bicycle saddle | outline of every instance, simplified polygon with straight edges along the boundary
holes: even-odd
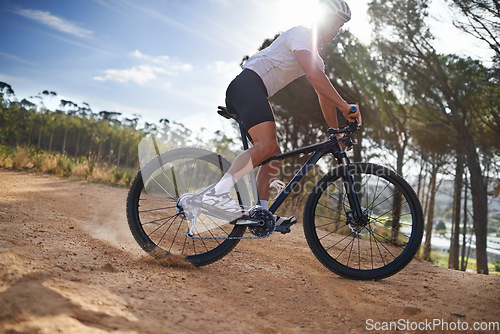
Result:
[[[231,111],[226,107],[222,106],[218,106],[218,114],[227,119],[234,119],[238,120],[238,116],[237,113]]]

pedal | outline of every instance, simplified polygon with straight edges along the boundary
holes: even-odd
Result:
[[[282,234],[286,234],[291,232],[290,226],[289,226],[279,225],[281,226],[276,226],[275,229],[276,232],[281,232]]]
[[[291,231],[290,227],[296,223],[297,221],[296,217],[292,216],[286,220],[280,223],[280,225],[275,226],[275,231],[281,232],[282,234],[286,234],[291,232]]]

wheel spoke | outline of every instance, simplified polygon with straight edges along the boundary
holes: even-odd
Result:
[[[152,209],[147,210],[143,210],[139,211],[139,213],[143,213],[155,211],[163,211],[169,209],[175,208],[177,206],[172,206],[170,207],[163,207]]]
[[[185,148],[164,152],[150,163],[142,168],[143,172],[134,181],[131,187],[127,202],[127,215],[132,233],[139,244],[145,251],[156,257],[161,258],[171,255],[179,255],[195,265],[204,265],[217,260],[225,255],[234,248],[247,229],[243,226],[230,225],[226,222],[203,213],[198,213],[192,237],[187,235],[190,221],[185,218],[191,213],[182,211],[178,213],[177,202],[179,197],[187,193],[196,193],[212,184],[225,174],[230,165],[228,161],[216,154],[203,149]],[[239,191],[246,191],[243,185]]]
[[[349,188],[343,189],[343,166],[322,178],[315,187],[315,191],[311,194],[306,207],[304,226],[307,239],[314,253],[330,270],[349,278],[370,279],[387,277],[402,269],[411,259],[420,245],[423,228],[421,208],[415,193],[398,175],[383,167],[371,164],[353,164],[350,170],[358,197],[363,217],[358,217],[353,213],[358,210],[350,207],[348,196]]]

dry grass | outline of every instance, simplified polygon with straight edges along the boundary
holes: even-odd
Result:
[[[108,184],[129,187],[135,173],[130,169],[126,169],[100,162],[94,157],[87,157],[73,158],[61,153],[41,151],[31,148],[21,147],[11,148],[13,147],[0,146],[0,168],[28,171],[50,174],[54,174],[60,176],[87,180],[91,182],[104,183]]]

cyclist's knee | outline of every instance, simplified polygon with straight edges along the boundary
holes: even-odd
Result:
[[[281,150],[278,145],[277,142],[260,142],[254,144],[258,145],[258,149],[260,150],[262,155],[265,156],[265,159],[281,153]]]
[[[281,153],[281,150],[277,142],[275,140],[273,143],[268,145],[269,147],[269,152],[268,150],[269,156],[270,157]]]

